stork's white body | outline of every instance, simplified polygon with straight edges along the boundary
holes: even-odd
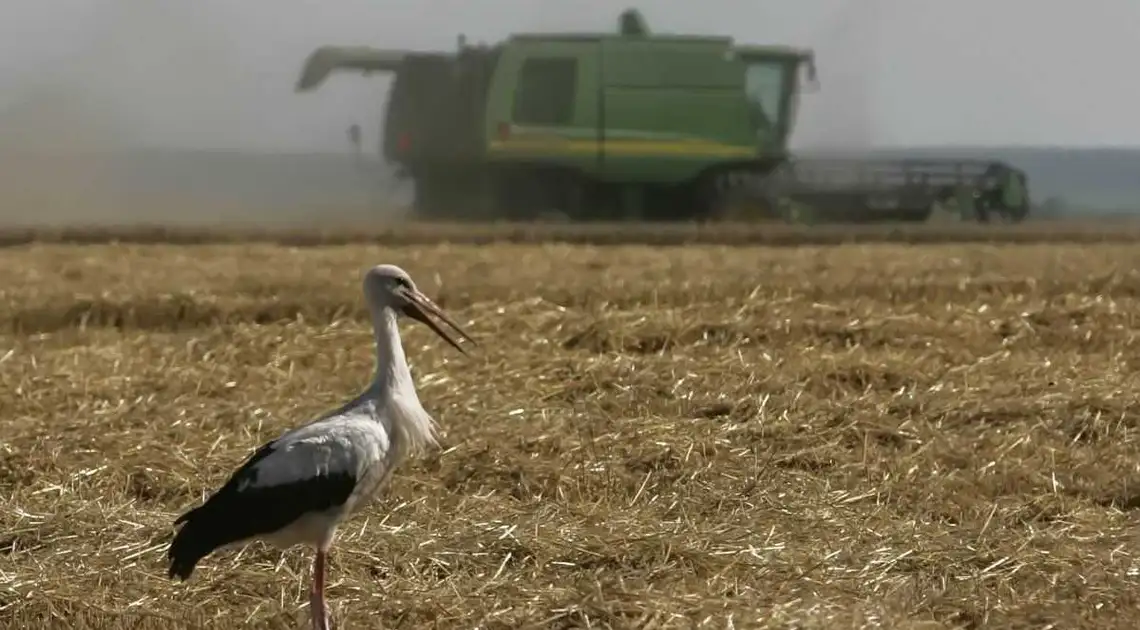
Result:
[[[318,474],[325,474],[340,467],[352,471],[356,480],[350,494],[344,502],[325,510],[304,513],[288,525],[274,532],[244,540],[242,544],[257,538],[282,549],[301,544],[317,546],[328,545],[339,524],[368,505],[389,482],[394,472],[409,455],[436,444],[434,423],[420,403],[409,382],[408,392],[367,392],[335,414],[289,432],[277,440],[278,450],[260,462],[266,472],[257,482],[271,485],[286,484]],[[408,434],[411,427],[424,430]]]
[[[169,550],[171,576],[188,579],[199,559],[220,548],[237,547],[258,539],[281,549],[304,543],[316,547],[312,601],[315,628],[328,630],[323,594],[325,557],[340,523],[367,505],[390,480],[394,471],[404,459],[436,444],[436,425],[419,401],[401,343],[397,324],[398,310],[426,323],[457,348],[462,349],[423,314],[422,307],[442,318],[469,340],[468,336],[415,288],[403,270],[390,266],[379,266],[366,273],[365,286],[376,343],[376,374],[368,389],[345,405],[262,446],[203,505],[183,515],[175,523],[187,523],[177,534]]]

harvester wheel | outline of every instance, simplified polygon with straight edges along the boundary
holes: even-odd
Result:
[[[1012,224],[1021,222],[1027,217],[1029,210],[1029,204],[1025,203],[1020,206],[1011,208],[1007,207],[999,209],[998,215],[1004,223]]]
[[[428,220],[445,218],[454,210],[449,203],[449,196],[444,188],[440,187],[432,178],[425,175],[415,179],[414,205],[415,215]]]
[[[521,169],[502,173],[496,179],[496,197],[500,215],[511,220],[526,221],[556,217],[563,221],[582,220],[586,206],[586,191],[582,179],[575,174],[566,172]]]
[[[752,187],[748,174],[741,172],[729,172],[706,178],[697,185],[697,194],[698,220],[706,222],[728,221],[739,222],[779,218],[781,213],[777,200],[771,199]]]

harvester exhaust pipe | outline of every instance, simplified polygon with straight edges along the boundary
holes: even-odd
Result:
[[[622,12],[619,17],[619,31],[622,36],[648,36],[650,31],[646,21],[640,12],[634,8],[629,8]]]

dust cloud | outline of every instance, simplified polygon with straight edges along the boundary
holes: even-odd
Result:
[[[91,62],[98,62],[98,56],[89,56],[90,51],[83,49],[65,63],[47,67],[5,90],[6,104],[0,111],[0,219],[7,223],[37,223],[83,219],[84,214],[100,208],[112,209],[121,206],[113,167],[106,158],[122,149],[124,123],[102,96],[98,81],[103,72]]]
[[[802,118],[792,137],[793,148],[812,153],[854,153],[872,149],[880,142],[875,111],[876,78],[883,67],[879,57],[880,25],[896,0],[849,0],[811,41],[816,54],[816,63],[819,69],[820,90],[801,95]]]
[[[100,0],[73,52],[6,87],[0,108],[0,224],[60,224],[250,222],[309,220],[317,210],[328,217],[330,205],[353,216],[376,200],[375,175],[352,156],[267,156],[254,153],[173,150],[169,146],[231,146],[264,117],[254,83],[255,69],[242,65],[258,61],[234,51],[228,25],[206,6],[172,0]],[[280,87],[282,98],[292,97],[289,84]],[[154,138],[161,138],[165,147],[155,145]]]

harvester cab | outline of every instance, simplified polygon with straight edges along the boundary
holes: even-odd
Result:
[[[786,47],[760,46],[742,46],[736,48],[735,53],[745,66],[744,84],[750,110],[761,145],[786,147],[793,128],[798,107],[798,98],[806,85],[817,89],[818,84],[813,51]]]

